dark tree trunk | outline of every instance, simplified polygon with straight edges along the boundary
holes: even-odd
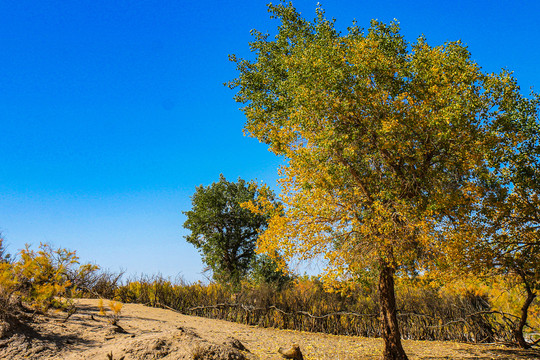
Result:
[[[408,360],[407,356],[404,351],[401,342],[401,337],[397,319],[396,303],[394,285],[394,269],[385,259],[380,259],[380,272],[378,288],[380,308],[380,324],[381,332],[385,345],[383,360]]]
[[[523,330],[527,322],[528,310],[531,304],[535,300],[536,294],[532,290],[529,285],[524,279],[527,295],[527,297],[521,309],[521,315],[519,323],[517,328],[513,331],[515,339],[520,348],[526,349],[531,347],[531,345],[525,341],[523,334]]]

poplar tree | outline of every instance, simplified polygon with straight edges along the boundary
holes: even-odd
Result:
[[[230,58],[237,63],[239,77],[228,84],[238,90],[235,100],[242,103],[247,122],[244,131],[268,145],[271,151],[285,158],[285,165],[279,170],[284,212],[275,212],[267,229],[258,240],[260,250],[269,254],[278,253],[285,259],[304,259],[323,256],[328,263],[327,276],[341,281],[351,273],[370,268],[377,269],[381,333],[385,343],[384,359],[408,359],[401,345],[394,289],[394,277],[404,266],[417,265],[429,260],[438,247],[439,223],[470,209],[470,204],[478,200],[479,174],[485,167],[485,152],[498,138],[484,126],[500,115],[491,88],[506,81],[504,76],[483,74],[463,44],[454,41],[432,48],[422,36],[412,45],[405,41],[396,22],[385,24],[374,20],[366,32],[353,24],[345,34],[340,33],[319,7],[312,22],[305,20],[291,4],[269,5],[269,13],[281,23],[274,38],[253,29],[254,40],[250,44],[254,59]],[[266,212],[272,205],[265,202],[251,205],[253,211]]]
[[[186,217],[183,227],[191,232],[184,238],[196,247],[202,255],[202,260],[212,271],[214,279],[219,282],[238,285],[241,279],[247,275],[256,259],[255,249],[258,236],[267,226],[267,216],[253,213],[240,206],[245,202],[256,200],[259,195],[257,184],[240,179],[236,182],[230,182],[221,174],[219,181],[207,186],[198,186],[192,197],[192,209],[183,213]],[[266,189],[267,198],[270,192],[264,185],[261,189]]]

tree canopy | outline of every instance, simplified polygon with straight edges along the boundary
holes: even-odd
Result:
[[[212,271],[214,279],[221,282],[237,283],[246,275],[255,259],[256,241],[260,232],[266,229],[268,219],[266,215],[253,213],[241,206],[242,203],[256,200],[259,195],[257,184],[240,179],[236,182],[228,182],[221,174],[220,179],[209,186],[198,186],[192,198],[192,207],[190,211],[183,212],[187,218],[183,226],[192,232],[185,236],[186,240],[195,246],[202,253],[203,261]],[[267,189],[266,194],[271,194]]]
[[[515,93],[510,73],[485,74],[472,59],[466,47],[458,41],[431,47],[423,36],[410,45],[400,33],[398,24],[373,21],[368,31],[352,26],[342,35],[320,7],[313,22],[303,19],[291,4],[269,5],[270,16],[282,22],[274,38],[254,30],[250,47],[255,56],[254,61],[232,57],[237,64],[240,76],[229,84],[238,90],[236,100],[244,104],[243,111],[247,119],[246,132],[268,145],[271,151],[286,158],[287,162],[280,170],[284,214],[277,213],[270,219],[268,230],[258,239],[261,249],[270,253],[277,252],[286,258],[324,256],[328,262],[328,275],[343,279],[356,270],[371,266],[379,271],[381,333],[385,341],[385,359],[407,359],[401,345],[395,305],[393,277],[396,271],[428,261],[440,246],[441,223],[470,211],[480,197],[489,168],[486,153],[500,142],[502,135],[491,128],[507,115],[508,109],[500,105]],[[272,207],[254,203],[251,209],[263,213]]]

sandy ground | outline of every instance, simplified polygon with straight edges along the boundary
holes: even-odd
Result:
[[[158,309],[135,304],[125,304],[122,309],[119,324],[124,331],[111,325],[107,316],[99,315],[98,300],[77,299],[77,311],[64,323],[65,313],[51,313],[50,316],[37,318],[35,323],[21,335],[16,335],[0,341],[0,359],[56,359],[77,360],[88,359],[107,360],[112,358],[116,360],[153,359],[282,359],[276,350],[280,347],[288,348],[295,343],[299,345],[305,359],[379,359],[382,351],[382,340],[365,338],[260,328],[222,321],[183,315],[170,310]],[[540,352],[508,348],[501,345],[476,345],[448,342],[404,341],[405,349],[411,359],[540,359]],[[248,351],[240,350],[242,344]]]

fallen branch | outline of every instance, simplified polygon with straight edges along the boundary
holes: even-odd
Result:
[[[343,311],[330,313],[322,315],[314,315],[308,312],[304,311],[300,311],[288,312],[281,309],[274,305],[267,307],[258,307],[247,305],[235,303],[231,304],[223,303],[219,304],[204,306],[200,306],[189,308],[188,311],[192,311],[208,309],[221,309],[229,307],[240,307],[245,310],[250,312],[257,311],[267,311],[271,309],[275,310],[283,314],[287,315],[291,315],[298,314],[307,316],[314,319],[322,319],[337,315],[344,315],[360,317],[377,317],[377,314],[365,314],[350,312]]]

